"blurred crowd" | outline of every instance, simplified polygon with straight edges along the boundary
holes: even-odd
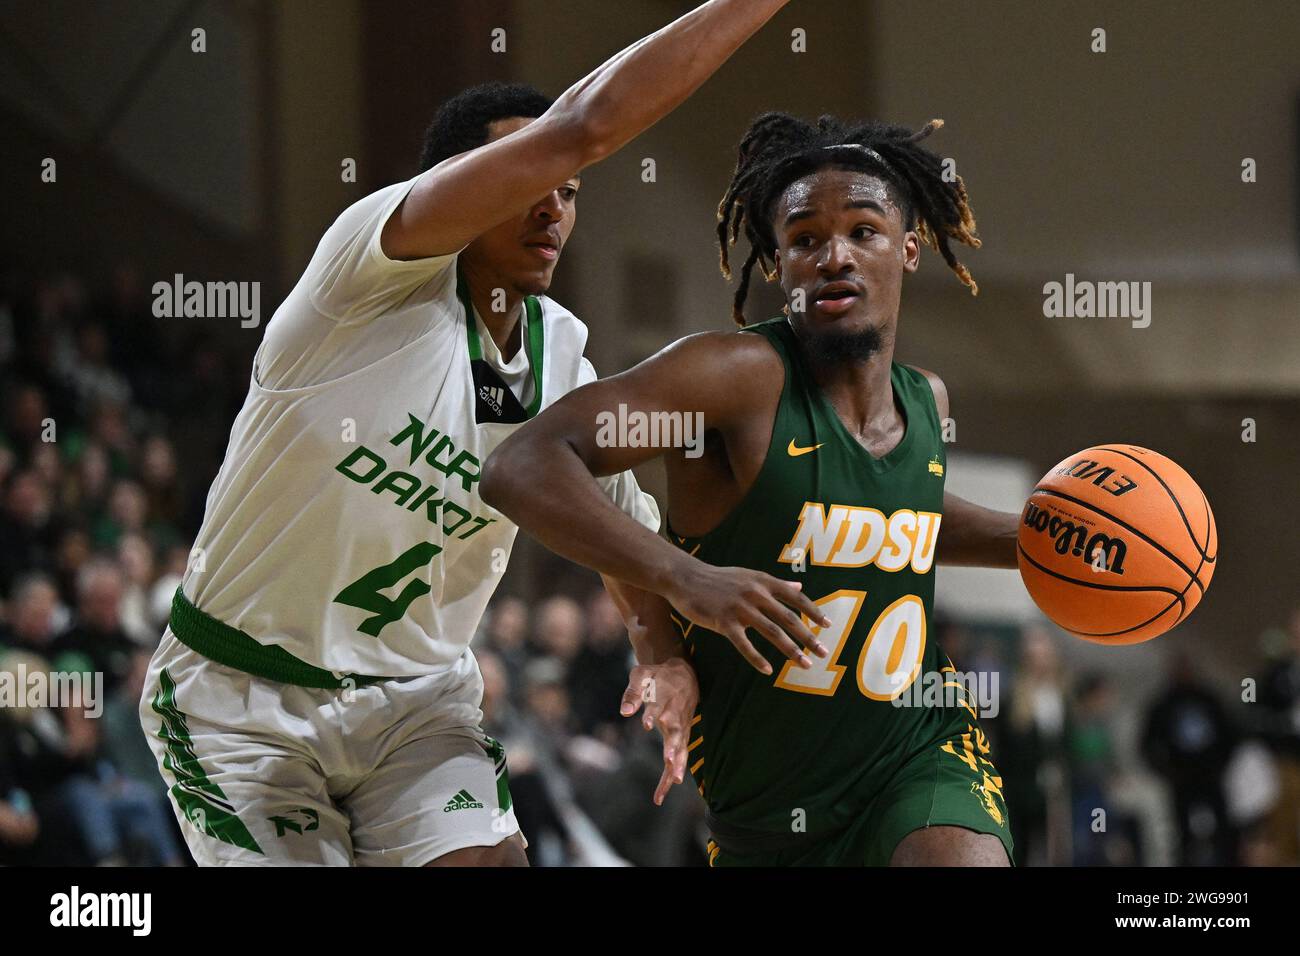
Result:
[[[1300,865],[1300,608],[1295,609],[1286,631],[1267,631],[1261,644],[1268,663],[1257,677],[1204,674],[1186,651],[1172,650],[1166,658],[1164,678],[1151,682],[1120,673],[1074,672],[1062,663],[1063,634],[1033,625],[1010,641],[975,639],[967,628],[951,623],[939,628],[938,640],[959,668],[1000,674],[999,716],[983,720],[1004,785],[1019,865],[1125,866],[1129,865],[1232,866]]]
[[[135,716],[148,660],[159,639],[236,412],[246,390],[255,340],[217,336],[200,324],[155,320],[139,278],[123,268],[105,295],[92,298],[75,277],[60,277],[31,286],[0,280],[0,677],[57,672],[102,675],[102,715],[80,700],[58,707],[27,706],[0,693],[0,864],[169,865],[190,862],[164,784]],[[1020,865],[1300,864],[1300,615],[1297,611],[1267,670],[1251,688],[1209,683],[1185,657],[1172,656],[1166,682],[1140,704],[1121,706],[1111,675],[1068,673],[1058,656],[1062,637],[1037,627],[993,638],[953,622],[937,622],[938,641],[960,670],[999,673],[1000,714],[984,722],[1004,781]],[[494,600],[474,645],[485,682],[485,730],[505,743],[516,810],[535,865],[703,865],[703,808],[692,784],[674,787],[662,808],[650,802],[662,768],[659,739],[617,713],[632,661],[623,625],[612,601],[599,589],[530,602],[506,595]]]
[[[36,706],[22,693],[0,706],[0,863],[99,864],[180,864],[188,859],[136,714],[147,662],[160,636],[202,512],[207,478],[213,473],[248,376],[246,358],[200,325],[164,324],[155,319],[139,277],[124,267],[104,295],[93,298],[74,276],[59,276],[34,284],[0,278],[0,669],[9,675],[64,673],[101,675],[72,706]]]

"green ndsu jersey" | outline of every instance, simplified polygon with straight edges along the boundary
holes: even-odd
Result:
[[[785,382],[764,464],[747,495],[716,529],[699,538],[672,537],[675,543],[708,564],[752,568],[799,583],[833,623],[817,635],[831,653],[807,671],[788,661],[752,629],[748,636],[774,666],[772,677],[756,672],[726,639],[676,616],[700,680],[701,702],[691,733],[689,767],[706,801],[715,835],[829,834],[851,824],[911,756],[976,728],[976,713],[951,694],[948,706],[897,706],[920,676],[952,669],[929,632],[934,590],[934,560],[943,507],[945,455],[932,389],[921,373],[894,362],[890,373],[893,391],[907,421],[904,437],[888,455],[876,460],[851,436],[804,364],[793,329],[783,317],[743,330],[764,336],[784,360]],[[973,755],[955,754],[973,764]]]

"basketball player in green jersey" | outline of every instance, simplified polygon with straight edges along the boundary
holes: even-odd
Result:
[[[705,333],[685,338],[634,369],[573,392],[503,443],[485,466],[484,498],[558,553],[667,599],[699,678],[700,706],[689,735],[690,769],[708,805],[713,865],[1007,865],[1013,852],[1000,779],[971,700],[959,690],[926,707],[905,692],[924,675],[959,688],[931,631],[935,562],[1014,569],[1017,515],[992,512],[947,494],[941,423],[949,414],[947,392],[937,375],[893,362],[903,276],[917,269],[922,242],[935,248],[974,294],[976,285],[950,249],[950,241],[979,246],[963,182],[945,180],[941,159],[919,143],[941,124],[936,120],[917,132],[876,123],[850,128],[828,116],[812,126],[781,113],[758,118],[741,143],[737,170],[719,210],[723,268],[742,230],[751,247],[733,309],[742,327],[747,281],[756,264],[785,291],[787,315],[732,333]],[[797,580],[821,613],[803,617],[816,636],[814,660],[792,642],[797,623],[745,622],[732,565]],[[622,514],[603,497],[595,480],[662,454],[667,461],[669,544]],[[706,430],[703,455],[609,440],[608,413],[628,421],[701,412]],[[745,623],[771,643],[760,653],[746,637]]]

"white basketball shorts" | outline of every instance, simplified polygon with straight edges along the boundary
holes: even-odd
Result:
[[[159,764],[189,848],[199,865],[422,865],[460,848],[496,845],[519,830],[510,798],[503,748],[480,729],[482,678],[470,650],[443,673],[332,690],[308,688],[264,679],[212,661],[179,642],[168,627],[153,658],[140,704],[141,722]]]

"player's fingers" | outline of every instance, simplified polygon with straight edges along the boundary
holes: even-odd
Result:
[[[793,639],[818,656],[824,658],[829,656],[829,652],[803,618],[774,598],[768,610],[769,617]]]
[[[675,781],[671,766],[666,765],[654,793],[653,798],[655,805],[661,806],[668,792]]]
[[[774,595],[785,604],[791,607],[822,627],[830,626],[831,621],[825,614],[822,608],[803,593],[801,582],[786,581],[770,576],[766,576]]]
[[[664,741],[665,757],[667,758],[670,752],[670,748],[675,747],[681,735],[681,722],[678,718],[676,709],[665,704],[656,714],[655,723]]]
[[[685,742],[687,734],[683,731],[664,731],[664,737],[663,758],[665,767],[665,774],[669,779],[668,787],[683,781],[685,773],[687,751]]]
[[[645,706],[642,717],[642,724],[644,729],[648,731],[653,730],[659,722],[664,709],[664,705],[660,703],[647,700]]]
[[[733,625],[732,627],[724,631],[724,635],[748,663],[761,673],[767,675],[772,673],[771,665],[747,638],[744,632],[744,628],[738,625]]]
[[[629,678],[628,686],[623,694],[620,706],[620,715],[625,716],[632,716],[641,706],[644,700],[644,693],[645,683],[647,678],[641,665],[633,668]]]
[[[680,783],[684,777],[687,752],[687,743],[689,735],[689,727],[681,725],[668,732],[665,737],[665,751],[666,759],[672,769],[675,782]]]
[[[749,625],[760,633],[782,653],[793,661],[799,666],[806,669],[811,667],[811,661],[799,646],[779,627],[768,618],[760,616],[758,620]]]

